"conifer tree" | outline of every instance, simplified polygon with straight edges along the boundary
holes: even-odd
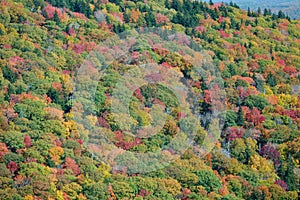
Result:
[[[273,74],[271,73],[269,73],[266,80],[266,83],[272,87],[276,86],[277,84],[276,80]]]
[[[54,16],[54,20],[56,23],[57,24],[61,23],[60,22],[60,21],[57,11],[55,11]]]
[[[171,7],[169,0],[165,0],[165,7],[168,9],[172,8]]]
[[[243,126],[244,124],[244,115],[243,111],[241,107],[240,106],[237,114],[237,119],[236,124],[239,126]]]
[[[248,7],[247,14],[250,18],[252,15],[250,8],[251,7]]]
[[[268,11],[265,7],[263,15],[266,16],[268,15]]]
[[[130,21],[130,15],[126,12],[124,12],[123,17],[124,17],[124,21],[125,23],[129,23]]]
[[[172,2],[172,6],[171,7],[176,10],[179,11],[183,10],[182,9],[182,6],[179,0],[173,0]]]
[[[262,8],[258,7],[258,12],[257,10],[258,15],[259,15],[263,14],[261,13],[261,9]]]
[[[156,26],[156,20],[153,12],[149,12],[145,15],[145,19],[147,26],[151,27]]]
[[[288,189],[291,191],[295,190],[296,188],[295,178],[294,169],[294,165],[291,155],[289,155],[287,162],[288,163],[287,168],[285,175],[285,180],[288,185]]]

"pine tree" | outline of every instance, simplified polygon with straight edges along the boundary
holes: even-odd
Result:
[[[113,24],[113,28],[114,32],[118,34],[119,32],[120,34],[120,29],[119,24],[115,25],[116,24]]]
[[[279,159],[280,165],[278,168],[278,172],[277,170],[278,175],[280,178],[280,179],[284,180],[285,176],[285,167],[284,162],[281,158]]]
[[[274,51],[272,47],[271,46],[270,51],[271,59],[274,60],[275,59],[273,53]]]
[[[126,12],[124,12],[123,17],[124,17],[124,21],[125,23],[129,23],[130,21],[130,15]]]
[[[47,2],[48,2],[53,6],[57,6],[57,4],[56,0],[47,0]]]
[[[294,170],[294,165],[291,155],[289,155],[287,162],[288,163],[287,168],[285,175],[285,180],[288,185],[289,190],[292,191],[296,190],[296,186]]]
[[[258,18],[256,18],[255,21],[255,25],[258,26]]]
[[[84,5],[83,12],[88,18],[92,15],[92,11],[90,6],[89,3],[86,3],[86,5]]]
[[[115,5],[121,5],[119,4],[123,1],[121,0],[110,0],[110,2],[117,4]]]
[[[165,7],[168,9],[172,8],[171,7],[169,0],[165,0]]]
[[[247,14],[250,18],[252,15],[250,8],[251,7],[248,7]]]
[[[181,11],[182,10],[182,6],[180,2],[178,1],[180,0],[173,0],[172,2],[172,6],[171,7],[177,11]]]
[[[255,81],[256,87],[258,91],[263,92],[264,90],[264,85],[263,80],[259,79],[256,74],[255,76],[254,74],[253,79]],[[251,44],[250,42],[249,45],[249,49],[251,45]]]
[[[280,19],[284,19],[285,17],[285,15],[283,11],[281,9],[278,13],[278,18]]]
[[[151,27],[156,26],[156,20],[153,12],[149,12],[145,15],[145,19],[147,26]]]
[[[241,107],[240,106],[237,114],[238,117],[237,118],[236,124],[239,126],[243,126],[244,124],[244,115],[243,111]]]
[[[261,15],[261,9],[262,8],[258,7],[258,12],[257,10],[258,15]]]
[[[277,84],[277,82],[273,74],[271,73],[269,73],[266,80],[266,83],[272,87],[276,86]]]
[[[230,28],[233,29],[234,29],[236,25],[236,21],[232,18],[230,18]]]
[[[59,24],[60,23],[60,19],[56,10],[55,9],[54,18],[53,20],[57,23],[55,24]]]
[[[279,17],[275,14],[272,14],[272,20],[277,20],[278,18]]]
[[[224,31],[226,28],[226,23],[227,22],[223,21],[220,26]]]
[[[268,9],[268,15],[272,15],[272,13],[271,9]]]
[[[268,11],[265,7],[263,15],[266,16],[268,15]]]
[[[141,26],[139,27],[144,26],[145,26],[146,22],[144,17],[140,16],[142,17],[139,17],[138,22],[138,26]]]

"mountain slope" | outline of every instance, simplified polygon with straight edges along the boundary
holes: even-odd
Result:
[[[0,5],[0,111],[0,199],[146,199],[298,199],[299,185],[299,167],[300,133],[299,128],[300,100],[298,96],[300,63],[300,21],[286,19],[285,16],[253,13],[249,17],[247,12],[236,7],[219,4],[210,5],[196,1],[167,1],[78,0],[14,0],[1,0]],[[212,100],[219,88],[211,87],[215,81],[223,84],[226,97],[221,103],[225,109],[220,115],[224,122],[220,138],[211,152],[200,158],[190,147],[170,164],[155,171],[137,174],[128,167],[102,161],[95,153],[106,150],[104,146],[89,146],[88,144],[101,140],[86,127],[100,128],[103,134],[121,151],[141,153],[160,151],[169,158],[180,150],[177,143],[166,146],[177,136],[187,136],[195,121],[180,121],[186,113],[182,112],[170,91],[153,84],[135,90],[130,101],[131,121],[122,121],[124,115],[111,115],[113,90],[124,72],[147,60],[177,73],[182,78],[177,82],[191,86],[191,94],[201,97],[196,103],[200,107],[199,113],[210,114],[215,102]],[[204,64],[200,66],[206,76],[199,78],[192,72],[189,57],[182,51],[170,45],[171,50],[158,51],[157,37],[132,41],[136,48],[132,48],[128,63],[121,59],[109,66],[109,74],[99,81],[93,104],[89,101],[74,105],[74,87],[80,66],[97,45],[110,38],[119,45],[120,38],[116,34],[139,27],[158,27],[188,35],[193,40],[194,48],[203,50],[211,62],[207,64],[204,58],[198,57]],[[167,121],[155,136],[136,138],[128,130],[122,131],[122,126],[144,127],[152,123],[150,114],[156,111],[152,104],[159,104],[161,117],[168,113]],[[195,143],[201,143],[208,134],[206,120],[201,121],[196,127]],[[87,115],[83,124],[78,123],[75,113],[90,108],[96,115]],[[100,61],[112,49],[118,53],[118,48],[103,48],[103,53],[97,56]],[[209,73],[214,65],[219,72],[219,77]],[[123,162],[129,165],[138,159],[133,156]],[[146,78],[162,79],[155,73]],[[81,79],[88,86],[92,79]],[[122,84],[124,91],[133,84]],[[178,41],[186,42],[186,37],[177,37]],[[93,67],[88,75],[97,74]],[[116,155],[110,154],[109,159]]]
[[[236,0],[232,2],[234,2],[238,4],[241,8],[246,9],[249,7],[254,10],[256,10],[259,8],[257,7],[271,9],[273,12],[278,13],[279,10],[281,10],[292,18],[299,19],[300,16],[299,13],[300,2],[296,0],[277,0],[273,1],[261,0],[253,0],[249,1],[245,0]],[[232,1],[228,0],[226,0],[222,2],[229,3]]]

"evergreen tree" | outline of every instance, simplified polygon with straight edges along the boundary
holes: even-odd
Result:
[[[119,24],[115,25],[116,24],[113,24],[113,28],[114,32],[118,34],[118,33],[122,32],[120,30],[120,28]]]
[[[277,84],[277,82],[273,74],[271,73],[269,73],[266,80],[266,83],[272,87],[276,86]]]
[[[176,15],[173,16],[172,21],[174,23],[178,23],[182,24],[184,20],[183,21],[183,17],[182,13],[178,12],[177,11]]]
[[[262,8],[258,7],[258,12],[257,10],[258,15],[261,15],[261,9]]]
[[[280,19],[284,19],[286,17],[283,11],[281,9],[278,13],[278,18]]]
[[[55,9],[54,17],[54,21],[57,23],[55,24],[59,24],[60,23],[60,19],[56,10]]]
[[[218,18],[218,11],[215,7],[215,9],[211,10],[211,17],[214,21],[215,20]]]
[[[275,14],[272,14],[272,20],[277,20],[278,18],[279,17]]]
[[[245,23],[245,26],[248,26],[250,23],[251,22],[247,19]]]
[[[255,18],[255,25],[258,26],[258,18]]]
[[[294,170],[294,165],[291,155],[289,155],[287,162],[288,163],[287,168],[285,175],[285,180],[288,185],[288,189],[291,191],[296,190],[296,186]]]
[[[250,18],[252,15],[252,11],[251,13],[250,7],[248,7],[247,14]]]
[[[236,27],[236,21],[232,18],[230,18],[230,28],[233,29]]]
[[[272,15],[272,13],[271,9],[268,9],[268,15]]]
[[[220,26],[224,31],[226,28],[226,22],[224,20],[220,25]]]
[[[265,7],[263,15],[266,16],[269,14],[267,9]]]
[[[259,79],[256,74],[255,76],[254,74],[253,79],[255,81],[256,87],[258,91],[263,92],[264,90],[264,86],[263,88],[264,85],[263,80]],[[252,43],[249,43],[249,47],[251,44]]]
[[[278,168],[278,172],[277,170],[278,175],[280,178],[280,179],[284,180],[285,178],[285,168],[284,161],[280,158],[279,157],[280,166]]]
[[[270,51],[271,59],[274,60],[275,59],[273,54],[273,50],[274,51],[272,47],[271,46]]]
[[[57,1],[56,4],[56,6],[61,8],[66,7],[67,7],[66,1],[64,0],[60,0],[62,1]]]
[[[83,2],[81,3],[83,7],[84,8],[81,8],[83,15],[84,13],[89,19],[92,14],[92,12],[89,2]]]
[[[145,19],[147,26],[151,27],[156,26],[156,20],[153,12],[149,12],[145,15]]]
[[[117,4],[115,5],[121,5],[119,4],[123,1],[121,0],[110,0],[110,2]]]
[[[47,0],[47,2],[48,2],[53,6],[57,6],[56,0]]]
[[[185,13],[189,13],[193,11],[193,6],[191,1],[189,0],[184,0],[183,3],[183,12]]]
[[[125,23],[129,23],[130,21],[130,15],[126,12],[124,12],[123,17],[124,17],[124,21]]]
[[[172,6],[171,7],[177,11],[182,11],[182,6],[179,0],[173,0],[172,2]]]
[[[236,23],[235,29],[238,30],[240,30],[241,26],[241,24],[240,23]]]
[[[240,106],[237,114],[237,119],[236,124],[239,126],[243,126],[244,124],[244,115],[243,111],[241,107]]]
[[[165,0],[165,7],[168,9],[172,8],[171,7],[169,0]]]
[[[144,26],[145,26],[146,22],[144,17],[140,16],[142,17],[139,17],[138,22],[138,26],[141,26],[139,27]]]

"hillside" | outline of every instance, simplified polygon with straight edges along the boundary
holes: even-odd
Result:
[[[226,200],[257,199],[286,199],[297,200],[300,189],[300,100],[299,96],[300,74],[300,20],[292,20],[283,14],[247,12],[236,5],[210,4],[197,1],[119,0],[1,0],[0,8],[0,200],[48,200],[145,199],[165,200],[214,199]]]
[[[265,0],[236,0],[231,2],[237,3],[241,8],[242,8],[246,10],[249,7],[254,10],[256,10],[259,8],[257,7],[271,9],[273,12],[278,13],[280,9],[281,10],[286,14],[287,14],[293,19],[299,19],[300,17],[299,11],[300,3],[300,2],[296,0],[275,0],[271,1]],[[231,1],[229,0],[225,0],[221,2],[230,3]],[[213,1],[216,2],[218,1]]]

